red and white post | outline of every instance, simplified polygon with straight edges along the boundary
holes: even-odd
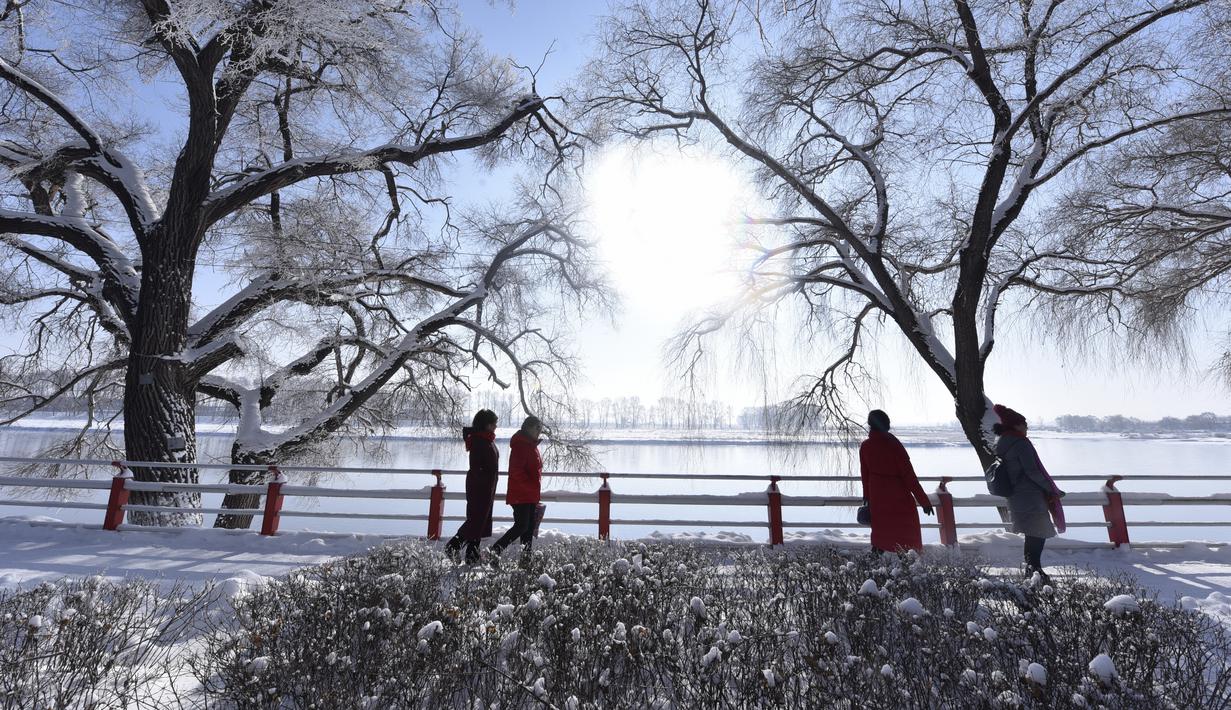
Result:
[[[1124,544],[1129,544],[1128,528],[1125,515],[1121,493],[1115,487],[1115,483],[1124,477],[1116,475],[1109,478],[1101,491],[1107,496],[1107,502],[1103,507],[1105,518],[1108,524],[1109,541],[1117,548]]]
[[[126,487],[127,481],[133,478],[131,471],[124,466],[118,461],[113,461],[112,465],[119,470],[113,475],[103,527],[106,530],[117,530],[124,519],[124,506],[128,503],[130,494]]]
[[[771,546],[784,544],[783,520],[782,515],[782,497],[777,485],[780,476],[770,476],[771,481],[767,491],[768,521]]]
[[[938,505],[936,510],[939,526],[941,543],[952,548],[957,546],[957,539],[953,499],[951,492],[947,488],[947,483],[953,479],[943,476],[936,492]]]
[[[601,473],[602,483],[598,491],[599,510],[598,527],[598,535],[600,540],[608,540],[610,535],[610,519],[611,491],[608,481],[608,473]]]
[[[438,469],[431,472],[436,478],[436,483],[430,490],[429,517],[427,531],[428,540],[440,540],[442,533],[444,498],[445,488],[442,482],[442,471]]]
[[[271,477],[268,485],[262,522],[261,535],[270,536],[277,534],[280,522],[280,512],[282,508],[284,498],[282,492],[282,488],[287,479],[276,466],[269,466],[268,469]]]

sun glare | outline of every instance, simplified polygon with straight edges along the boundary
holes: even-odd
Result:
[[[712,155],[679,152],[673,147],[654,150],[624,146],[605,152],[587,178],[591,220],[615,285],[626,300],[646,304],[661,304],[664,311],[673,313],[723,302],[734,295],[739,284],[734,247],[753,190],[728,163]]]

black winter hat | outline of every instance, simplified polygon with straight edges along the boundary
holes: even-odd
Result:
[[[874,430],[884,432],[888,432],[891,426],[889,416],[882,410],[877,409],[869,412],[867,423]]]

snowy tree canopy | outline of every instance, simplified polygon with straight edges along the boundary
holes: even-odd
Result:
[[[606,292],[564,199],[574,139],[535,90],[534,75],[487,53],[448,7],[428,2],[339,0],[76,3],[36,1],[6,8],[2,17],[0,157],[6,189],[0,204],[0,262],[5,278],[0,294],[10,325],[28,331],[27,349],[2,363],[9,422],[67,395],[93,399],[122,390],[127,459],[190,462],[195,458],[194,402],[199,394],[229,403],[240,418],[235,461],[271,462],[301,453],[330,433],[377,430],[410,401],[450,418],[456,397],[476,376],[516,390],[524,406],[543,412],[558,404],[572,372],[559,307],[606,301]],[[458,179],[491,170],[491,186],[480,194]],[[264,428],[266,415],[277,409],[291,427],[275,435]],[[137,471],[156,480],[184,480],[182,471]]]

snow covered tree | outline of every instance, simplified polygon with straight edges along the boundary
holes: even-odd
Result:
[[[230,403],[241,411],[235,461],[265,461],[291,455],[407,387],[425,395],[442,381],[465,382],[464,358],[504,379],[492,349],[513,365],[519,385],[569,364],[550,329],[551,285],[577,295],[592,289],[585,243],[572,235],[550,184],[570,149],[569,137],[532,87],[532,76],[486,54],[445,5],[423,0],[221,0],[66,3],[48,0],[6,4],[2,14],[0,165],[6,167],[0,216],[6,316],[28,333],[26,350],[6,359],[5,373],[57,370],[77,373],[49,394],[7,387],[7,401],[29,415],[67,393],[90,397],[122,388],[125,457],[151,462],[196,462],[194,403],[200,393]],[[453,203],[459,172],[492,170],[511,161],[535,172],[500,217],[467,214]],[[336,371],[317,401],[284,436],[263,431],[260,415],[293,378],[311,378],[329,365]],[[137,468],[137,479],[167,482],[196,481],[194,468]],[[193,508],[198,498],[179,493],[137,495],[135,502]],[[196,519],[192,514],[131,513],[133,523],[181,524]],[[219,303],[213,296],[229,280],[235,291]]]
[[[1012,0],[1004,3],[943,0],[755,3],[684,0],[633,3],[609,19],[603,31],[604,53],[591,66],[585,98],[589,115],[618,135],[706,142],[753,169],[773,213],[750,218],[751,259],[743,301],[734,307],[716,310],[686,330],[674,344],[676,360],[686,371],[696,369],[719,334],[787,310],[819,368],[801,376],[802,390],[792,399],[798,421],[852,426],[847,398],[871,380],[865,347],[882,328],[895,329],[953,397],[957,417],[984,464],[991,460],[991,408],[983,376],[996,342],[998,316],[1005,307],[1024,307],[1055,278],[1091,256],[1045,220],[1084,169],[1124,142],[1231,113],[1231,104],[1202,86],[1207,67],[1190,42],[1209,21],[1206,0],[1104,3],[1093,0]]]
[[[567,230],[557,215],[545,215],[509,222],[481,221],[473,225],[477,235],[465,243],[490,245],[490,252],[454,265],[447,251],[416,250],[417,274],[404,273],[401,280],[385,274],[390,267],[370,266],[377,280],[357,272],[321,280],[317,271],[290,277],[285,270],[259,283],[261,288],[236,294],[214,312],[220,319],[256,300],[270,289],[298,289],[280,305],[285,315],[239,328],[241,342],[262,344],[262,349],[250,348],[241,362],[257,361],[258,376],[249,375],[253,368],[239,369],[240,376],[208,375],[199,383],[199,390],[236,407],[239,428],[232,450],[233,464],[274,464],[310,454],[317,445],[337,446],[332,436],[344,432],[359,437],[391,430],[408,400],[444,423],[460,421],[465,400],[456,393],[470,389],[474,369],[500,387],[514,389],[512,401],[521,411],[545,414],[550,422],[569,408],[564,396],[576,366],[560,340],[569,327],[560,321],[562,305],[601,302],[605,297],[602,282],[594,278],[587,243]],[[302,345],[302,353],[290,358],[280,345],[299,340],[286,334],[287,328],[320,332],[319,339]],[[236,494],[226,497],[224,507],[253,508],[260,497]],[[264,481],[262,474],[236,469],[229,479],[237,484]],[[215,524],[224,527],[248,526],[249,516],[224,514]],[[264,425],[280,407],[290,426],[267,430]],[[360,258],[348,257],[348,264],[363,263]]]

